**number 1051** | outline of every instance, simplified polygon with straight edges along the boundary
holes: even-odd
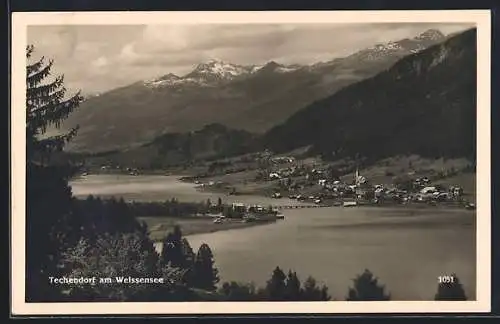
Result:
[[[455,280],[454,276],[445,275],[443,276],[438,276],[438,283],[454,283],[455,281]]]

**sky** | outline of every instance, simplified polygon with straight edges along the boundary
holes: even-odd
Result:
[[[435,28],[446,34],[464,30],[473,26],[469,24],[444,23],[440,24],[419,23],[337,24],[244,24],[226,25],[222,24],[198,25],[100,25],[32,26],[28,27],[28,43],[35,46],[33,61],[41,56],[54,59],[53,74],[64,74],[66,88],[70,91],[81,90],[83,94],[100,93],[138,81],[152,79],[170,73],[174,73],[181,76],[195,68],[197,64],[213,59],[217,59],[232,63],[245,65],[262,64],[272,60],[284,64],[310,64],[348,55],[362,49],[377,44],[415,36],[428,29]]]

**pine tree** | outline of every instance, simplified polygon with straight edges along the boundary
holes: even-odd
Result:
[[[193,264],[195,259],[195,255],[193,250],[189,242],[186,238],[182,238],[182,249],[185,261],[185,265],[189,266],[189,265]]]
[[[354,288],[349,288],[347,300],[350,301],[383,301],[390,300],[390,295],[385,293],[385,289],[383,285],[379,285],[378,280],[367,268],[361,275],[359,275],[353,280],[354,284]]]
[[[448,301],[459,301],[459,300],[463,301],[467,299],[463,286],[460,281],[458,277],[454,274],[450,277],[453,278],[452,282],[446,283],[439,283],[437,292],[435,296],[435,300]]]
[[[247,283],[245,284],[232,281],[233,282],[225,282],[219,290],[218,292],[222,295],[224,300],[231,301],[253,301],[258,300],[258,297],[254,283]]]
[[[195,259],[193,275],[193,281],[194,287],[205,290],[211,291],[215,291],[219,280],[218,269],[215,267],[213,254],[209,246],[205,243],[200,246]]]
[[[267,281],[265,290],[266,292],[266,298],[273,301],[283,301],[287,299],[285,299],[286,293],[286,276],[284,272],[278,267],[276,267],[272,274],[271,279]]]
[[[183,238],[181,243],[182,245],[182,252],[184,261],[181,267],[181,268],[185,270],[185,274],[184,281],[187,285],[189,287],[193,286],[194,282],[194,268],[196,256],[189,242],[186,238]]]
[[[309,276],[305,281],[301,290],[301,300],[306,301],[327,301],[331,299],[331,297],[328,293],[328,288],[325,286],[319,287],[316,281],[313,277]]]
[[[83,99],[78,92],[69,98],[65,98],[66,90],[63,85],[64,81],[64,76],[58,76],[52,81],[47,80],[51,73],[53,63],[52,59],[48,64],[45,64],[45,60],[42,56],[38,61],[28,65],[26,73],[27,92],[26,93],[26,109],[27,116],[26,131],[27,153],[27,160],[34,163],[43,164],[49,159],[52,153],[62,151],[64,145],[76,135],[78,128],[74,128],[65,134],[53,136],[41,139],[39,135],[44,135],[49,127],[55,126],[56,128],[60,128],[62,121],[66,119],[79,105]],[[34,51],[34,46],[28,46],[26,50],[27,54],[27,59],[30,60]]]
[[[26,293],[27,301],[41,301],[59,298],[53,287],[48,284],[47,277],[58,275],[57,260],[64,249],[74,244],[79,236],[78,230],[81,226],[80,221],[72,215],[72,193],[67,181],[76,169],[67,164],[55,164],[52,158],[57,152],[61,152],[64,146],[77,132],[76,127],[65,134],[54,136],[46,136],[46,132],[49,127],[60,128],[62,122],[73,110],[77,108],[83,99],[79,92],[69,98],[65,97],[66,91],[63,85],[63,76],[58,76],[53,81],[49,81],[53,60],[46,64],[43,57],[34,63],[30,63],[34,50],[34,46],[27,46],[26,53],[28,63],[26,71],[26,187],[26,274],[27,278]]]
[[[301,299],[301,283],[296,273],[289,270],[286,280],[285,284],[286,286],[285,299],[291,301],[300,301]]]
[[[326,285],[323,285],[320,290],[320,301],[327,301],[331,300],[331,296],[329,295],[328,288]]]
[[[182,232],[179,226],[175,225],[173,230],[165,238],[163,242],[163,246],[161,256],[162,263],[166,265],[170,263],[174,267],[182,267],[185,262],[183,255],[182,238]]]

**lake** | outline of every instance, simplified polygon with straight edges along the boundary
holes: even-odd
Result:
[[[279,200],[268,197],[259,197],[248,195],[229,195],[222,193],[216,193],[205,191],[199,191],[192,183],[177,181],[181,177],[173,176],[151,175],[136,176],[122,175],[89,175],[74,180],[69,183],[72,185],[73,194],[78,197],[85,197],[89,195],[110,196],[120,196],[127,200],[144,201],[160,201],[169,200],[176,197],[179,201],[192,202],[198,202],[210,199],[215,203],[220,196],[227,203],[240,202],[248,204],[261,204],[265,206],[278,204],[289,205],[306,205],[308,204],[285,198]]]
[[[328,286],[331,295],[337,299],[345,298],[352,279],[366,268],[373,272],[386,287],[394,300],[432,300],[437,289],[437,276],[455,273],[461,281],[469,299],[475,299],[476,279],[476,216],[475,211],[443,209],[420,209],[368,207],[358,208],[328,208],[284,210],[285,220],[262,226],[187,236],[194,250],[205,242],[212,248],[222,281],[252,281],[261,286],[270,278],[272,270],[279,265],[283,270],[294,269],[302,280],[310,275]],[[177,181],[176,177],[158,176],[132,176],[94,175],[72,182],[74,195],[114,195],[137,200],[163,200],[175,197],[182,201],[199,201],[218,198],[219,194],[197,191],[192,184]],[[223,196],[224,201],[239,201],[247,203],[276,204],[275,199],[250,196]],[[298,203],[283,198],[279,204]]]

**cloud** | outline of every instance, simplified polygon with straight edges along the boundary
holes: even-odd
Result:
[[[199,63],[213,57],[238,64],[262,64],[270,60],[274,60],[288,64],[293,63],[308,64],[350,54],[355,51],[375,44],[414,36],[430,28],[437,28],[446,33],[454,32],[471,26],[462,24],[400,24],[381,23],[375,24],[236,24],[185,25],[61,26],[38,26],[28,28],[28,40],[36,46],[37,53],[55,59],[54,72],[64,73],[68,88],[80,88],[85,92],[103,91],[135,82],[142,79],[148,79],[172,72],[181,75],[187,73]]]
[[[97,68],[101,68],[107,65],[108,65],[108,59],[105,57],[102,56],[97,59],[91,62],[92,66],[96,67]]]

